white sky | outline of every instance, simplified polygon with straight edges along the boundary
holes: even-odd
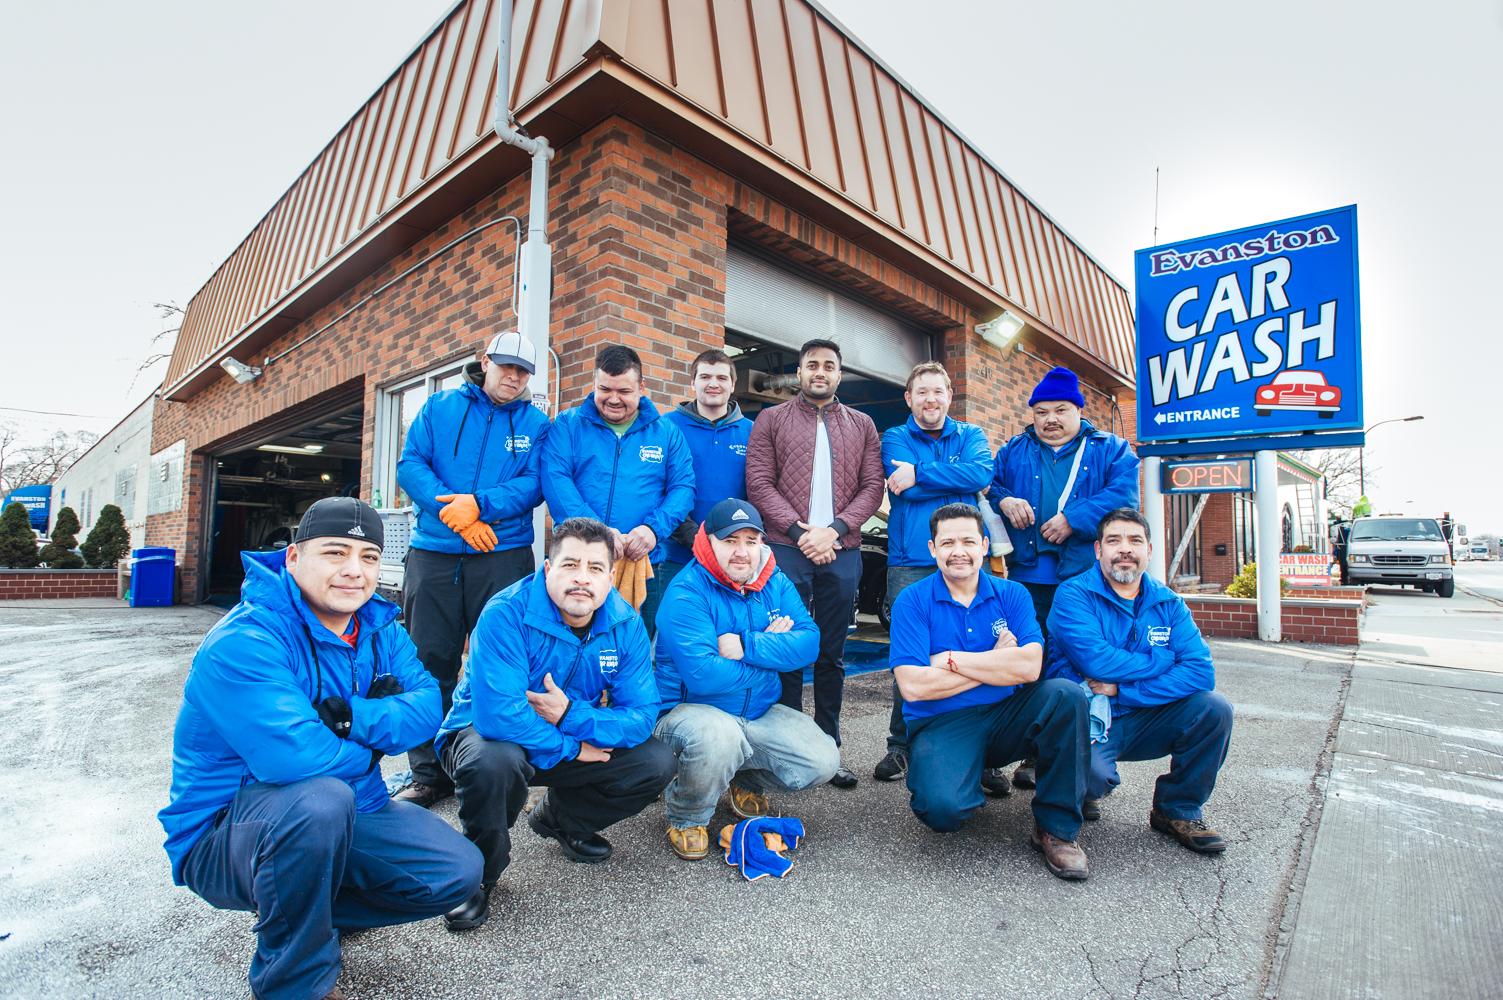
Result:
[[[1354,203],[1359,212],[1366,409],[1368,423],[1420,413],[1426,420],[1377,429],[1367,453],[1370,492],[1379,510],[1453,511],[1475,531],[1503,531],[1503,479],[1492,396],[1503,387],[1503,343],[1491,303],[1503,270],[1503,0],[1456,0],[1427,7],[1387,0],[1269,0],[1254,6],[1199,2],[979,2],[972,0],[824,0],[825,7],[956,126],[1121,280],[1131,283],[1134,250],[1153,243],[1154,168],[1161,168],[1160,243]],[[163,365],[127,387],[162,323],[149,303],[185,303],[319,150],[449,6],[448,0],[268,0],[243,6],[155,0],[143,4],[9,5],[0,18],[13,45],[0,65],[0,113],[9,154],[0,158],[0,185],[7,202],[1,243],[0,407],[87,414],[91,420],[0,412],[29,426],[106,429],[148,393]]]

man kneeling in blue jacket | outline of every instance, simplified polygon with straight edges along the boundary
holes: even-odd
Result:
[[[1214,670],[1209,650],[1181,597],[1144,573],[1151,550],[1148,521],[1136,510],[1123,507],[1106,515],[1099,525],[1095,547],[1099,570],[1079,574],[1059,586],[1050,616],[1049,677],[1087,683],[1092,692],[1110,698],[1110,722],[1105,734],[1092,744],[1084,813],[1087,819],[1100,818],[1099,800],[1119,785],[1117,762],[1171,758],[1169,773],[1158,777],[1149,824],[1197,853],[1214,854],[1225,850],[1225,840],[1203,822],[1202,812],[1228,750],[1233,718],[1230,702],[1215,692]]]
[[[322,499],[307,509],[286,552],[246,553],[242,601],[211,629],[193,660],[174,734],[172,801],[160,812],[174,879],[217,907],[257,911],[257,945],[249,973],[253,995],[262,998],[342,996],[334,986],[340,967],[340,931],[406,922],[444,913],[472,895],[481,877],[481,855],[442,819],[415,805],[389,801],[378,763],[382,754],[400,754],[431,737],[441,717],[439,687],[423,666],[391,603],[374,595],[383,541],[383,524],[373,508],[352,497]]]
[[[779,704],[782,672],[798,670],[817,657],[820,634],[791,581],[777,568],[770,548],[764,545],[763,521],[755,506],[733,497],[711,507],[693,542],[693,561],[673,579],[659,609],[657,683],[665,711],[654,734],[678,755],[678,774],[664,794],[668,844],[685,860],[703,859],[709,851],[708,824],[721,797],[729,790],[731,810],[742,819],[773,815],[765,790],[794,791],[827,783],[839,766],[839,749],[808,715]]]
[[[903,697],[910,756],[908,778],[912,809],[921,821],[938,832],[953,832],[984,803],[980,782],[982,769],[1000,767],[1029,756],[1037,761],[1032,842],[1053,875],[1078,881],[1089,876],[1086,855],[1074,841],[1080,828],[1088,736],[1087,696],[1080,685],[1061,680],[1038,680],[1043,660],[1042,640],[1028,593],[1020,584],[980,572],[990,551],[980,510],[969,504],[953,502],[931,513],[929,550],[940,571],[905,589],[891,607],[890,663]]]
[[[568,859],[594,864],[610,858],[613,846],[598,832],[652,803],[674,776],[674,755],[662,744],[650,738],[659,707],[646,630],[640,616],[613,589],[614,536],[605,524],[589,518],[571,518],[555,526],[545,566],[490,599],[474,630],[466,673],[435,742],[443,766],[455,785],[463,831],[485,856],[481,887],[468,901],[444,917],[450,930],[469,930],[486,922],[489,893],[510,861],[510,828],[522,811],[531,783],[551,789],[529,815],[529,826],[540,836],[557,840]]]

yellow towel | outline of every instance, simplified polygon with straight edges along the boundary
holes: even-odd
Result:
[[[614,567],[614,585],[619,594],[639,612],[647,594],[647,581],[654,576],[649,556],[644,556],[634,560],[618,559]]]

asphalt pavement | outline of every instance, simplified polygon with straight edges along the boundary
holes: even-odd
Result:
[[[824,787],[777,801],[810,830],[788,878],[747,883],[719,859],[680,862],[664,843],[660,805],[609,830],[617,854],[598,868],[572,864],[519,823],[514,860],[494,898],[491,923],[467,935],[450,935],[437,920],[346,936],[341,984],[353,997],[791,997],[898,996],[1083,998],[1264,996],[1275,971],[1289,965],[1293,903],[1314,894],[1308,861],[1337,719],[1354,658],[1349,649],[1214,642],[1219,687],[1237,706],[1233,745],[1207,816],[1232,844],[1219,859],[1196,856],[1146,826],[1156,762],[1124,764],[1124,783],[1081,837],[1093,870],[1085,884],[1053,879],[1028,845],[1028,792],[991,803],[959,834],[936,836],[913,819],[902,783],[878,784],[869,775],[883,751],[889,682],[883,673],[854,678],[848,686],[844,753],[863,783],[850,792]],[[164,802],[169,779],[170,731],[188,662],[215,614],[198,608],[138,609],[85,602],[0,606],[0,755],[8,764],[0,817],[0,996],[180,997],[248,995],[244,974],[253,946],[250,914],[217,911],[171,882],[155,812]],[[438,811],[454,823],[453,800]]]

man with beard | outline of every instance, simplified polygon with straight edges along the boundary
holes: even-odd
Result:
[[[908,379],[904,398],[910,409],[909,420],[884,432],[881,439],[883,467],[889,473],[886,483],[889,494],[886,603],[889,613],[895,599],[909,586],[936,572],[936,565],[929,549],[929,514],[950,503],[975,503],[978,492],[986,488],[991,476],[991,452],[984,432],[977,426],[950,419],[951,379],[941,363],[930,361],[915,365]],[[875,767],[874,778],[891,782],[906,774],[908,756],[907,731],[902,712],[902,699],[894,680],[886,755]]]
[[[665,541],[692,509],[695,495],[693,459],[679,430],[663,418],[643,392],[641,359],[633,349],[613,344],[598,351],[593,391],[577,406],[558,415],[544,443],[542,458],[543,492],[555,523],[574,518],[589,518],[606,524],[614,539],[613,559],[647,560],[653,571],[645,581],[645,593],[639,609],[650,639],[655,631],[655,612],[662,595],[661,565],[665,557]]]
[[[1008,441],[997,453],[988,500],[1004,520],[1014,550],[1009,559],[1009,577],[1027,588],[1046,639],[1051,605],[1059,583],[1089,569],[1093,562],[1094,527],[1108,511],[1138,503],[1138,459],[1124,439],[1100,431],[1081,417],[1085,403],[1076,374],[1063,366],[1051,369],[1035,387],[1029,400],[1032,425]],[[1005,795],[1007,778],[999,771],[989,771],[981,780],[989,794]],[[1013,777],[1013,784],[1025,788],[1034,786],[1033,762],[1024,760]]]
[[[710,849],[707,826],[721,797],[729,791],[731,811],[742,819],[773,815],[766,790],[796,791],[827,782],[840,764],[836,745],[807,715],[778,703],[783,672],[800,671],[818,653],[819,631],[763,541],[763,521],[757,509],[743,500],[731,498],[712,507],[694,541],[694,559],[669,589],[661,606],[656,679],[665,711],[654,734],[678,755],[678,773],[663,795],[671,850],[688,861],[705,857]]]
[[[1229,747],[1233,718],[1232,706],[1217,692],[1210,652],[1180,595],[1144,574],[1151,551],[1148,522],[1137,510],[1125,508],[1109,512],[1099,525],[1095,547],[1099,570],[1077,575],[1058,587],[1051,614],[1048,677],[1086,683],[1092,692],[1111,699],[1108,731],[1092,744],[1083,813],[1088,820],[1100,817],[1099,801],[1120,783],[1116,762],[1171,758],[1169,772],[1157,780],[1149,824],[1198,854],[1218,854],[1226,848],[1224,838],[1204,823],[1203,811]]]
[[[1037,681],[1043,659],[1042,640],[1026,591],[1018,584],[980,572],[988,550],[980,510],[968,504],[953,504],[938,509],[930,516],[930,551],[940,571],[906,589],[893,606],[890,659],[904,700],[910,751],[908,778],[912,809],[921,821],[938,832],[953,832],[985,802],[978,780],[984,767],[999,767],[1029,755],[1037,761],[1037,790],[1032,803],[1034,821],[1031,841],[1053,875],[1075,881],[1088,877],[1087,857],[1074,841],[1080,828],[1088,736],[1087,696],[1081,685],[1058,679]]]
[[[469,666],[435,742],[442,764],[456,786],[462,830],[485,857],[481,885],[471,898],[444,916],[450,931],[470,930],[487,921],[489,895],[510,860],[510,830],[527,800],[529,784],[546,785],[550,790],[529,814],[529,826],[540,836],[556,840],[570,861],[599,864],[611,857],[612,845],[598,832],[652,803],[674,775],[674,754],[650,736],[658,713],[659,700],[643,621],[613,588],[614,533],[599,521],[577,518],[556,525],[544,569],[518,582],[488,602],[473,635]]]
[[[416,509],[416,527],[406,556],[403,589],[404,619],[425,667],[438,681],[444,713],[450,708],[465,643],[488,599],[533,570],[533,513],[542,498],[539,476],[539,445],[548,428],[548,418],[531,403],[527,386],[536,369],[536,349],[516,331],[504,331],[492,337],[479,362],[466,365],[464,385],[430,395],[419,410],[407,432],[397,471],[398,482]],[[427,808],[453,793],[429,740],[407,753],[412,782],[394,796]]]
[[[839,719],[843,695],[845,643],[861,573],[861,528],[882,503],[883,481],[879,439],[871,417],[842,405],[835,394],[842,377],[840,349],[833,341],[814,339],[802,345],[797,373],[801,392],[795,399],[762,410],[757,416],[747,445],[747,498],[762,514],[777,563],[795,585],[820,630],[821,642],[813,672],[814,718],[817,725],[840,745]],[[802,710],[803,681],[799,671],[782,673],[782,705]],[[842,765],[829,782],[839,788],[854,788],[858,778]]]
[[[665,557],[659,572],[664,593],[676,574],[692,561],[696,532],[711,508],[724,499],[746,497],[745,476],[747,444],[752,424],[733,397],[736,375],[732,361],[722,350],[712,349],[700,353],[691,364],[690,372],[694,397],[665,414],[663,419],[677,427],[686,441],[694,469],[695,497],[691,514],[674,531],[667,543]]]

